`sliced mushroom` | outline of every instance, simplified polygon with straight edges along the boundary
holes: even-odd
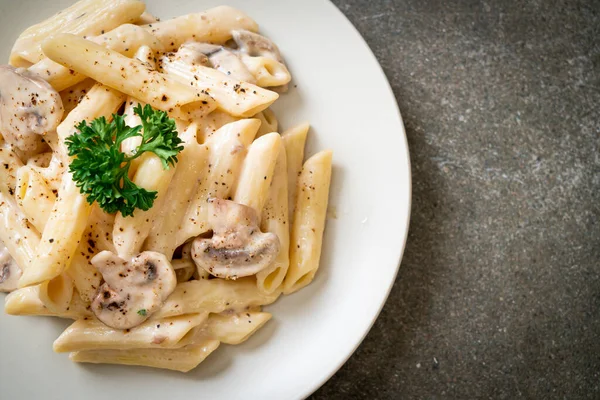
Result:
[[[256,33],[245,30],[232,30],[233,39],[237,44],[239,52],[243,52],[251,56],[262,56],[272,58],[279,62],[283,63],[283,59],[277,46],[269,39]]]
[[[192,65],[200,65],[216,69],[236,79],[253,84],[257,82],[246,66],[234,52],[224,47],[205,43],[189,42],[182,45],[177,53],[181,60]]]
[[[12,291],[16,289],[18,285],[18,281],[21,276],[22,271],[7,250],[2,242],[0,242],[0,292],[8,292]]]
[[[199,237],[194,240],[192,247],[192,256],[197,266],[205,270],[214,276],[227,279],[235,279],[256,274],[273,263],[279,251],[280,245],[278,237],[272,233],[264,233],[260,231],[258,215],[253,208],[230,201],[214,198],[210,198],[208,208],[208,222],[213,231],[213,236],[209,239]]]
[[[23,152],[30,154],[36,154],[43,146],[42,135],[55,130],[62,119],[64,110],[60,95],[47,82],[23,68],[15,68],[4,64],[0,69],[0,129],[8,142]]]
[[[127,261],[108,251],[103,251],[92,258],[91,262],[103,276],[105,283],[101,285],[91,305],[92,310],[98,319],[108,326],[118,329],[129,329],[138,325],[145,321],[150,315],[158,310],[166,299],[173,291],[177,283],[175,273],[170,263],[163,254],[149,251],[143,252]]]

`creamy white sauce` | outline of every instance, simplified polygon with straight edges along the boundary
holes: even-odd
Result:
[[[213,198],[209,200],[208,211],[208,222],[213,231],[213,238],[207,239],[198,237],[194,241],[192,247],[192,256],[197,266],[205,270],[214,276],[227,279],[235,279],[256,274],[273,263],[280,249],[280,243],[278,237],[272,233],[261,233],[259,226],[259,219],[255,209],[231,201]]]
[[[18,285],[18,281],[21,276],[22,272],[21,270],[4,245],[0,240],[0,292],[8,292],[12,291],[16,289]]]
[[[250,56],[260,56],[272,58],[279,62],[283,63],[283,59],[277,45],[269,39],[256,33],[245,30],[232,30],[233,39],[238,47],[238,51],[242,52]]]
[[[42,135],[55,130],[62,119],[64,110],[60,95],[45,81],[22,68],[18,69],[4,64],[0,69],[0,129],[8,142],[22,151],[31,154],[43,148]]]
[[[220,46],[204,43],[190,42],[182,45],[176,55],[183,61],[191,65],[199,65],[213,68],[218,70],[235,79],[254,84],[256,80],[239,57],[233,50]]]

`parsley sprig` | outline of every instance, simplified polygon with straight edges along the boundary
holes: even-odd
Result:
[[[157,192],[147,190],[138,186],[128,178],[128,174],[132,161],[148,151],[159,157],[165,170],[177,162],[177,154],[183,149],[182,140],[178,137],[174,120],[168,118],[167,113],[153,109],[149,104],[142,108],[140,104],[134,108],[134,113],[142,119],[142,126],[128,127],[124,121],[124,116],[113,114],[110,124],[103,116],[94,120],[88,125],[84,120],[76,127],[79,132],[68,137],[65,142],[67,146],[69,156],[74,156],[69,169],[77,186],[91,205],[95,200],[106,213],[120,212],[124,216],[132,216],[135,209],[147,210],[151,208],[157,196]],[[141,143],[132,156],[120,151],[122,142],[127,139],[142,136]]]

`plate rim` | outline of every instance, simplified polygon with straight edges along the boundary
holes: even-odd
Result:
[[[317,391],[327,383],[346,363],[355,353],[370,332],[380,315],[389,298],[392,289],[396,282],[406,247],[411,220],[412,202],[412,169],[410,157],[410,150],[408,144],[408,139],[404,122],[399,105],[389,80],[379,61],[368,43],[360,32],[352,22],[332,0],[326,0],[335,10],[349,25],[360,38],[368,50],[370,56],[374,59],[379,70],[385,79],[386,85],[386,89],[394,100],[396,115],[399,120],[401,130],[400,134],[404,137],[402,150],[406,155],[406,175],[407,182],[406,199],[406,209],[403,210],[406,217],[406,224],[401,241],[397,258],[395,270],[387,288],[383,299],[371,321],[366,329],[361,335],[351,350],[336,366],[330,373],[316,380],[301,396],[302,399],[306,399]]]

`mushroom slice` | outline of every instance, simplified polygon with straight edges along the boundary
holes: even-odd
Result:
[[[283,59],[277,46],[269,39],[256,33],[245,30],[233,30],[232,33],[233,39],[236,43],[240,52],[243,52],[251,56],[262,56],[272,58],[279,62],[283,63]]]
[[[177,54],[182,61],[192,65],[200,65],[213,68],[234,78],[239,80],[254,84],[256,80],[242,61],[234,52],[221,46],[214,45],[206,43],[189,42],[182,45],[178,51]]]
[[[62,119],[64,110],[60,95],[47,82],[23,68],[16,68],[3,64],[0,68],[0,130],[8,141],[13,145],[24,152],[35,152],[40,149],[43,142],[41,136],[48,132],[54,131]]]
[[[92,258],[91,262],[102,275],[105,281],[100,287],[97,294],[92,303],[92,310],[98,319],[108,326],[118,329],[129,329],[138,325],[145,321],[150,315],[158,310],[166,299],[173,291],[177,283],[175,272],[166,257],[160,253],[148,251],[143,252],[127,261],[109,251],[102,251]]]
[[[214,198],[210,198],[208,208],[208,222],[213,231],[213,236],[209,239],[199,237],[194,240],[192,247],[192,256],[197,266],[205,270],[214,276],[227,279],[235,279],[256,274],[270,265],[275,260],[280,248],[279,238],[274,233],[264,233],[260,231],[258,215],[253,208],[230,201]]]
[[[0,242],[0,292],[8,292],[12,291],[16,289],[18,285],[18,281],[21,276],[22,271],[17,264],[3,244],[4,243]]]

